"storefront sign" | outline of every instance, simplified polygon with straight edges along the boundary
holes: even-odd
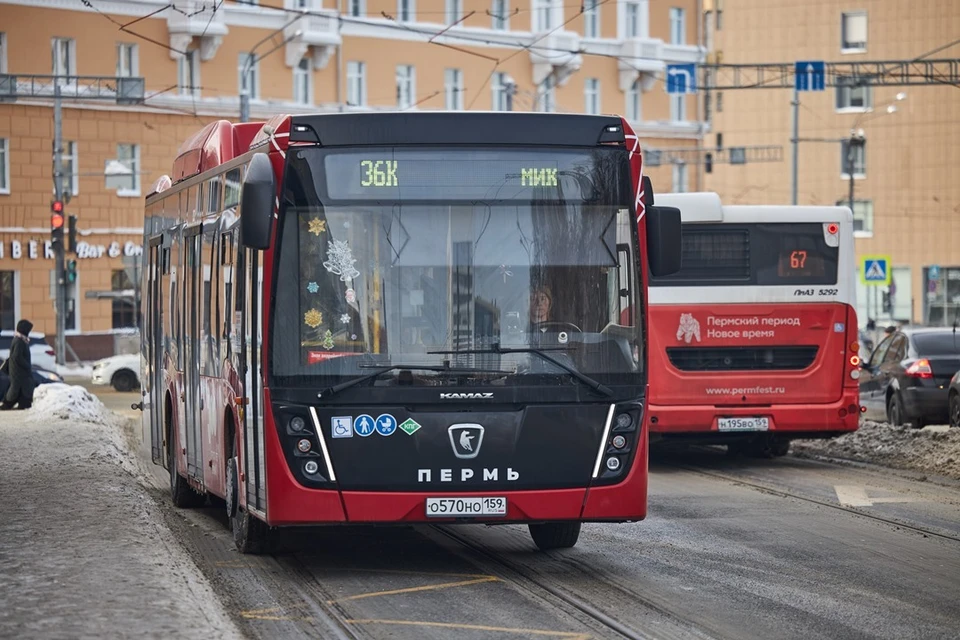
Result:
[[[92,259],[104,257],[115,258],[122,257],[133,257],[143,255],[143,246],[130,241],[122,243],[115,241],[106,245],[94,244],[82,241],[77,243],[76,259]],[[40,253],[42,249],[43,259],[51,260],[55,258],[51,241],[43,241],[42,247],[40,241],[34,240],[24,241],[13,240],[8,242],[0,242],[0,259],[8,257],[17,260],[25,258],[32,260],[40,259]]]

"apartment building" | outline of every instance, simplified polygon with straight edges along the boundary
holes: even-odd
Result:
[[[950,326],[960,312],[960,182],[956,178],[960,152],[960,91],[950,83],[922,86],[841,86],[799,94],[797,189],[797,204],[848,204],[852,185],[857,256],[890,256],[893,266],[891,287],[861,285],[856,295],[861,324],[873,317],[880,326],[895,320]],[[914,60],[929,53],[928,59],[960,59],[960,3],[955,0],[810,0],[802,3],[779,0],[710,0],[704,4],[705,41],[711,45],[710,60],[730,64],[776,63],[812,60],[839,62]],[[776,144],[783,148],[782,162],[738,165],[718,164],[704,178],[704,185],[732,203],[791,203],[792,89],[761,88],[718,91],[709,96],[711,133],[705,137],[705,146],[713,148]]]
[[[290,112],[416,109],[551,111],[624,114],[634,125],[648,149],[697,147],[703,134],[698,99],[666,95],[662,79],[666,63],[702,61],[700,0],[589,0],[584,4],[550,0],[185,0],[172,4],[159,0],[0,0],[0,328],[11,329],[19,316],[31,317],[39,331],[54,334],[52,255],[47,244],[53,181],[51,153],[54,130],[51,79],[38,76],[63,76],[62,134],[67,212],[78,216],[80,236],[76,281],[68,286],[67,340],[81,355],[107,350],[111,334],[137,324],[137,311],[129,298],[108,296],[133,289],[143,215],[143,198],[155,179],[169,171],[181,141],[213,119],[239,119],[242,108],[252,121]],[[656,189],[663,191],[696,189],[696,176],[679,165],[649,169]],[[135,104],[85,98],[122,93],[121,83],[143,78],[144,102]]]

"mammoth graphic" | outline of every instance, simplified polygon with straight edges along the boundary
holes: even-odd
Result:
[[[695,336],[698,343],[701,339],[699,322],[695,319],[691,313],[683,313],[680,317],[680,321],[676,336],[678,341],[682,339],[689,344]]]

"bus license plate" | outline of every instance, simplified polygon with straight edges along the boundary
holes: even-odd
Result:
[[[505,516],[507,512],[507,499],[503,497],[477,497],[457,498],[452,497],[448,498],[426,498],[426,516],[431,517],[468,517]]]
[[[733,418],[718,418],[718,431],[767,431],[769,422],[767,417],[735,417]]]

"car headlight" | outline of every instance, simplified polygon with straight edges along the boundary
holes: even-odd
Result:
[[[38,372],[42,377],[48,380],[52,381],[57,382],[61,380],[60,376],[51,372],[43,372]]]

